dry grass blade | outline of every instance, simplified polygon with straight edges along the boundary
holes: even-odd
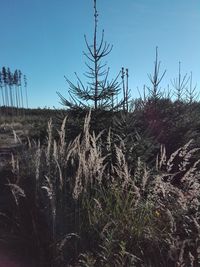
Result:
[[[21,197],[25,198],[26,196],[25,192],[24,191],[19,185],[11,183],[7,184],[7,186],[9,186],[11,190],[13,196],[15,200],[16,205],[18,206],[19,202],[19,198]]]
[[[48,135],[47,139],[48,141],[47,146],[47,150],[46,155],[47,165],[50,165],[50,157],[51,153],[52,141],[52,117],[48,122],[48,126],[47,131]]]
[[[58,131],[60,144],[59,147],[59,154],[62,160],[63,159],[64,159],[65,150],[66,146],[65,137],[65,126],[66,128],[67,115],[63,120],[60,131]]]

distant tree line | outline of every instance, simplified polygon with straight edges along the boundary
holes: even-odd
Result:
[[[12,109],[12,111],[22,108],[28,108],[28,103],[27,84],[27,80],[26,75],[23,75],[22,71],[16,69],[13,73],[8,66],[8,69],[4,66],[3,66],[0,72],[0,106],[3,107],[8,108],[8,107]]]

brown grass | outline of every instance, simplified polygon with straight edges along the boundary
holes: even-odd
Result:
[[[123,143],[114,145],[114,150],[111,149],[111,130],[108,134],[107,144],[103,144],[101,140],[102,132],[97,136],[90,131],[90,125],[91,111],[85,118],[84,130],[72,142],[66,143],[65,129],[67,122],[66,116],[58,133],[59,138],[54,140],[52,119],[48,124],[48,131],[47,144],[30,142],[25,155],[12,156],[12,171],[16,181],[8,183],[16,205],[16,212],[13,216],[20,229],[25,226],[33,231],[33,235],[26,237],[29,242],[33,242],[38,254],[38,266],[152,266],[174,267],[181,266],[200,266],[200,228],[199,199],[200,193],[199,178],[200,172],[199,168],[200,160],[195,160],[194,154],[200,149],[192,147],[192,140],[168,157],[165,147],[161,146],[160,154],[158,155],[155,168],[150,169],[139,157],[134,175],[130,173],[130,167],[126,161]],[[22,215],[22,208],[24,212],[29,219],[25,220]],[[108,160],[112,153],[113,161]],[[43,264],[48,261],[48,265]]]

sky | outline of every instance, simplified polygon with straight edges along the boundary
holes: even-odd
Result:
[[[59,97],[55,92],[60,92],[64,97],[69,98],[67,85],[64,75],[76,84],[75,71],[86,84],[87,80],[83,74],[87,69],[85,65],[86,60],[82,51],[87,51],[84,40],[85,33],[90,44],[92,42],[93,30],[93,0],[0,0],[0,32],[1,36],[0,49],[0,67],[6,66],[12,70],[19,69],[27,76],[29,107],[35,108],[51,107],[62,108]],[[180,60],[182,75],[192,72],[194,84],[197,83],[197,88],[200,89],[200,0],[97,0],[97,7],[99,15],[98,30],[98,37],[102,36],[100,31],[105,30],[105,41],[113,45],[113,51],[104,59],[110,69],[109,80],[114,79],[122,67],[129,68],[129,85],[132,97],[136,99],[139,95],[138,91],[143,92],[143,84],[150,85],[148,74],[153,72],[156,45],[158,46],[159,58],[161,62],[161,73],[166,69],[166,74],[162,81],[161,87],[167,88],[168,83],[171,89],[171,80],[178,76],[178,66]]]

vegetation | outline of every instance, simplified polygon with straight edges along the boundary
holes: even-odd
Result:
[[[105,57],[113,48],[104,42],[104,32],[98,47],[97,42],[97,17],[96,0],[94,0],[94,12],[95,24],[93,45],[91,47],[85,39],[89,55],[85,53],[92,65],[87,65],[90,71],[88,75],[92,82],[85,87],[77,75],[78,87],[66,79],[70,87],[72,102],[59,95],[67,110],[32,109],[24,109],[25,102],[19,82],[11,82],[14,76],[18,77],[18,71],[12,75],[9,69],[3,68],[0,85],[2,105],[0,111],[0,251],[10,251],[9,257],[19,258],[31,266],[72,267],[186,267],[196,267],[200,266],[200,146],[200,105],[192,79],[192,74],[181,76],[181,64],[179,63],[178,77],[172,80],[173,91],[167,92],[160,87],[165,71],[160,74],[160,66],[157,47],[153,74],[149,75],[151,86],[144,86],[144,97],[130,100],[128,80],[128,69],[122,69],[118,77],[109,83],[107,82],[109,69],[102,73],[103,66],[99,60]],[[117,80],[121,73],[122,101],[116,102],[120,87]]]
[[[36,261],[35,266],[199,266],[199,260],[199,179],[199,129],[199,119],[193,121],[194,114],[199,118],[199,102],[189,103],[179,102],[180,114],[174,114],[178,103],[165,98],[157,100],[157,117],[152,121],[147,115],[155,104],[151,99],[136,105],[134,111],[127,113],[116,112],[112,130],[108,128],[96,134],[93,130],[91,124],[95,111],[90,111],[85,118],[81,133],[73,139],[67,135],[73,126],[70,112],[60,126],[60,130],[55,131],[53,127],[58,127],[57,119],[49,120],[47,130],[47,139],[43,138],[43,145],[39,140],[35,141],[24,142],[24,149],[18,153],[14,153],[8,166],[1,171],[4,175],[5,181],[2,188],[6,188],[3,192],[7,199],[6,205],[1,204],[1,229],[3,233],[4,242],[14,236],[18,246],[25,246],[31,255]],[[104,114],[104,120],[107,121],[109,112]],[[193,113],[188,113],[188,108],[192,109]],[[160,131],[156,132],[158,123]],[[179,127],[185,127],[183,132]],[[116,117],[118,122],[115,127]],[[173,127],[168,124],[173,122]]]
[[[28,104],[27,85],[27,80],[26,75],[22,75],[22,72],[19,70],[15,70],[13,74],[10,69],[11,68],[2,67],[2,71],[0,73],[0,106],[4,107],[6,111],[10,110],[12,115],[18,115],[19,111],[23,111],[23,108],[28,108]]]
[[[93,43],[91,46],[88,42],[86,35],[84,36],[87,49],[88,53],[84,52],[84,55],[90,63],[85,63],[88,70],[85,75],[89,80],[86,87],[77,74],[75,73],[77,80],[77,85],[73,83],[66,77],[65,78],[69,86],[69,94],[73,101],[69,101],[58,92],[62,104],[68,107],[73,108],[82,107],[93,106],[95,110],[100,109],[114,110],[125,104],[127,105],[128,101],[127,94],[124,94],[124,99],[118,103],[118,97],[117,97],[120,92],[120,88],[118,80],[120,73],[111,81],[108,80],[109,72],[109,68],[106,68],[107,63],[102,63],[102,61],[112,50],[112,46],[104,41],[104,32],[103,30],[99,44],[98,43],[97,33],[98,19],[98,15],[96,3],[96,0],[94,0],[94,28]],[[124,74],[122,70],[122,80],[124,76]]]

